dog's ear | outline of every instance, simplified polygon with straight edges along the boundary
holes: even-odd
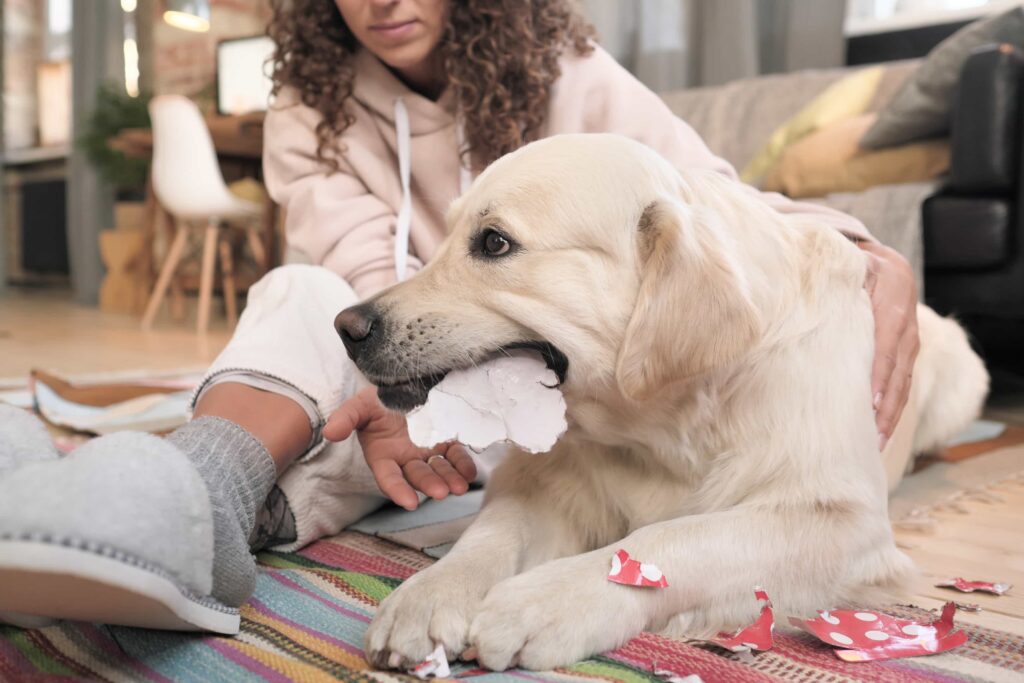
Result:
[[[644,211],[637,228],[640,283],[638,297],[617,359],[616,378],[623,392],[633,399],[647,398],[669,384],[698,376],[730,363],[753,346],[760,334],[760,321],[733,253],[709,210],[685,205],[677,200],[665,198],[650,205]]]

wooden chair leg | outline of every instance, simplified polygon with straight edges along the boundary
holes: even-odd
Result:
[[[182,283],[182,276],[176,274],[171,280],[169,289],[170,293],[170,312],[173,321],[180,323],[184,321],[186,317],[186,304],[184,287]],[[177,220],[170,214],[161,208],[160,212],[164,214],[164,219],[168,225],[173,226],[178,224]]]
[[[197,323],[197,330],[199,334],[204,334],[208,331],[216,262],[216,254],[219,231],[219,225],[217,219],[211,219],[205,230],[200,280],[200,288]]]
[[[278,251],[279,243],[277,236],[280,222],[279,206],[267,196],[264,201],[263,212],[261,218],[261,229],[258,240],[264,248],[264,260],[261,265],[265,271],[280,263]]]
[[[139,276],[145,283],[147,290],[153,282],[155,267],[153,261],[153,247],[159,227],[159,223],[164,217],[163,208],[157,200],[153,188],[151,174],[147,178],[145,194],[145,211],[146,221],[143,227],[144,237],[144,248],[141,254],[137,265]]]
[[[186,225],[179,225],[177,231],[169,249],[156,284],[150,298],[142,320],[142,329],[147,331],[151,328],[172,277],[179,264],[187,241],[188,229]]]
[[[228,239],[224,239],[219,241],[220,256],[223,284],[223,291],[227,318],[230,327],[234,327],[237,322],[237,307],[236,290],[233,269],[232,245]]]
[[[183,285],[180,279],[176,277],[172,279],[170,286],[170,307],[172,318],[175,322],[180,322],[184,320],[186,316],[185,294]]]
[[[267,251],[263,241],[262,233],[254,229],[246,229],[248,244],[261,273],[266,272],[269,268]]]

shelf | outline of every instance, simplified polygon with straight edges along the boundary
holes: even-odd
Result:
[[[5,167],[63,160],[70,156],[70,145],[60,145],[58,146],[26,148],[6,151],[0,156],[0,160]]]

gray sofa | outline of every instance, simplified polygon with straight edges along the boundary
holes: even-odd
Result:
[[[776,128],[789,119],[835,81],[851,72],[849,68],[770,75],[737,81],[720,86],[697,88],[663,93],[662,97],[673,111],[695,129],[714,152],[740,170],[750,161]],[[925,199],[934,193],[939,185],[938,181],[876,186],[861,192],[834,194],[813,200],[852,215],[862,221],[879,240],[899,251],[910,261],[922,284],[923,263],[921,207]],[[911,72],[918,63],[914,61],[890,64],[896,82]],[[886,97],[882,93],[871,106],[876,111],[885,103]]]

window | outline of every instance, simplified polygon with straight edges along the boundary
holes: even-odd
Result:
[[[878,33],[930,25],[967,21],[988,14],[1000,12],[1020,4],[1019,0],[848,0],[845,33],[851,35]]]
[[[69,59],[71,54],[72,0],[46,0],[46,29],[44,34],[43,61],[59,61]]]

